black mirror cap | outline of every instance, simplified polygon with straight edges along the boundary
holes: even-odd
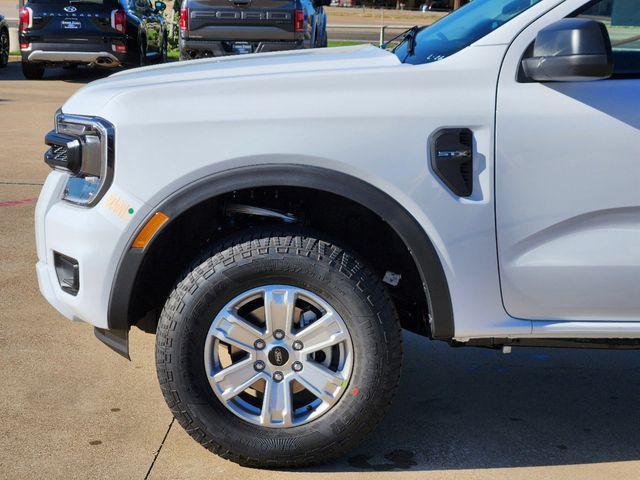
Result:
[[[571,18],[561,20],[547,27],[539,32],[534,43],[532,56],[523,60],[523,69],[525,74],[529,79],[540,82],[559,81],[587,81],[610,78],[614,70],[612,47],[608,32],[604,24],[590,19]]]
[[[165,3],[161,1],[156,1],[155,4],[155,9],[157,12],[161,12],[165,10],[166,8],[166,3]]]

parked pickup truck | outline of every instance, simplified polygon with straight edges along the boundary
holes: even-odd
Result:
[[[67,318],[92,324],[99,339],[126,357],[132,327],[156,334],[156,365],[161,389],[174,416],[192,437],[214,453],[249,466],[292,467],[327,461],[351,448],[375,427],[389,406],[401,374],[402,328],[454,345],[509,349],[516,347],[640,348],[640,16],[635,0],[475,0],[429,27],[410,29],[392,53],[369,45],[261,54],[178,63],[119,73],[84,87],[63,105],[47,138],[46,162],[52,167],[36,207],[37,271],[41,294]],[[438,369],[425,357],[424,368]]]
[[[327,47],[326,16],[322,7],[328,4],[329,0],[183,0],[180,13],[180,58],[184,60],[203,57],[265,52],[321,47]]]

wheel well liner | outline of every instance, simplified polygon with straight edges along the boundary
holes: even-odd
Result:
[[[409,212],[390,196],[377,188],[353,176],[320,167],[301,165],[266,164],[233,169],[205,177],[184,187],[168,197],[155,207],[139,226],[128,243],[129,245],[149,219],[159,210],[165,213],[170,219],[161,230],[191,207],[217,196],[243,189],[274,186],[311,188],[342,196],[364,206],[379,216],[397,233],[408,249],[420,275],[427,302],[430,307],[430,324],[431,336],[437,339],[448,340],[454,337],[454,321],[449,289],[441,262],[431,241],[423,229]],[[108,311],[109,329],[129,329],[129,307],[136,278],[145,255],[159,235],[159,231],[150,244],[143,249],[127,248],[121,257],[117,267],[110,295]]]

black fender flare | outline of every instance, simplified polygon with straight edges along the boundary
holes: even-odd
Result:
[[[171,219],[163,225],[161,230],[191,207],[214,197],[242,189],[275,186],[295,186],[315,189],[339,195],[356,202],[373,211],[392,227],[406,245],[419,272],[430,311],[430,320],[431,337],[448,341],[454,337],[454,319],[449,289],[444,270],[436,250],[425,231],[411,214],[399,203],[385,192],[358,178],[333,170],[313,166],[290,164],[263,164],[232,169],[204,177],[182,188],[160,202],[140,224],[128,243],[130,245],[139,232],[151,217],[160,210]],[[160,230],[145,248],[128,248],[123,253],[117,266],[111,290],[108,311],[108,329],[126,329],[130,327],[128,315],[131,298],[137,275],[145,255],[159,236]]]

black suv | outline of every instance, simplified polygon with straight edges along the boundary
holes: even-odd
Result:
[[[216,56],[321,47],[327,46],[326,17],[322,6],[329,5],[330,0],[183,0],[180,15],[180,56],[183,60],[200,57]]]
[[[8,24],[3,15],[0,14],[0,68],[6,67],[8,63],[10,47],[9,44],[9,35]]]
[[[157,0],[153,6],[149,0],[28,0],[24,7],[20,9],[19,37],[23,72],[27,79],[41,79],[46,66],[72,66],[81,64],[101,67],[132,66],[143,66],[149,61],[166,61],[167,39],[162,13],[166,6],[163,2]]]

